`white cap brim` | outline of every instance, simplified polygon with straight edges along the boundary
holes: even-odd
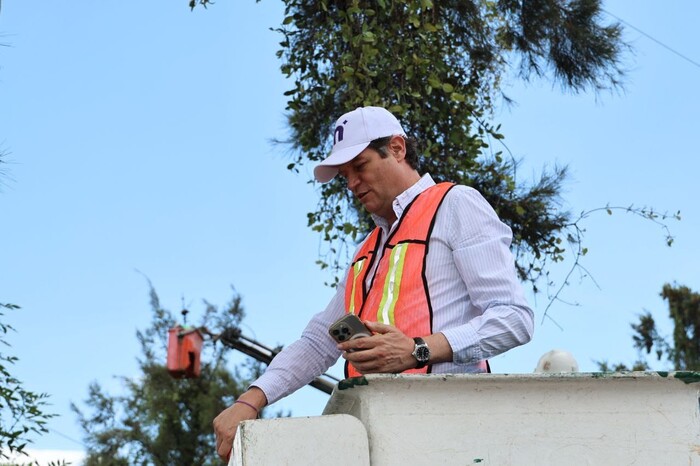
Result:
[[[352,160],[369,146],[370,142],[363,142],[363,143],[350,146],[334,152],[328,157],[318,164],[314,169],[314,176],[318,182],[325,183],[333,179],[338,173],[338,167]]]

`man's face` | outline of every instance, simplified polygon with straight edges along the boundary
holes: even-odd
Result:
[[[391,155],[383,158],[375,149],[367,148],[351,161],[339,166],[339,174],[346,179],[348,187],[356,198],[360,201],[368,212],[378,215],[390,221],[395,220],[395,214],[392,205],[393,201],[404,189],[397,182],[399,168],[397,159]]]

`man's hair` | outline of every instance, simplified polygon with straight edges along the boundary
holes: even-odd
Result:
[[[416,139],[404,137],[406,148],[406,155],[405,159],[411,168],[417,169],[418,163],[418,147]],[[378,152],[383,159],[390,155],[387,149],[388,144],[393,136],[388,136],[372,140],[368,146],[368,148],[372,148]]]

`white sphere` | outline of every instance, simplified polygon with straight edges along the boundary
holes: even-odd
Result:
[[[570,352],[562,350],[551,350],[543,355],[540,359],[535,370],[536,373],[546,373],[569,372],[578,372],[578,363]]]

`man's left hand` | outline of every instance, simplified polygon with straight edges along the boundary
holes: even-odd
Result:
[[[377,373],[398,373],[416,367],[417,361],[412,354],[415,344],[413,338],[406,335],[395,327],[375,322],[365,321],[365,325],[373,332],[373,336],[354,339],[339,344],[338,348],[344,352],[343,357],[349,362],[360,372],[364,374]]]

